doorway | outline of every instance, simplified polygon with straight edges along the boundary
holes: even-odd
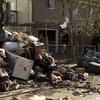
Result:
[[[51,51],[49,52],[53,51],[57,52],[58,50],[58,30],[56,29],[46,29],[48,30],[43,29],[39,29],[38,32],[38,37],[41,43],[42,41],[44,43],[47,50],[47,51]]]

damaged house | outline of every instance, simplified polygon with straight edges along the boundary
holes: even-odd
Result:
[[[58,46],[61,39],[58,37],[60,37],[60,33],[59,28],[60,30],[60,24],[62,24],[65,18],[64,13],[64,6],[63,8],[64,3],[59,0],[46,0],[48,1],[42,0],[30,0],[32,1],[26,0],[18,0],[16,1],[11,0],[7,1],[7,7],[9,8],[9,12],[7,9],[8,15],[8,19],[6,15],[7,21],[7,28],[10,28],[8,27],[9,25],[11,26],[10,29],[13,30],[24,32],[29,33],[27,34],[32,34],[40,39],[40,41],[45,43],[45,45],[48,45],[47,49],[50,51],[58,52]],[[52,50],[49,50],[51,47],[55,49]],[[67,39],[65,39],[68,43],[69,39],[67,40]],[[68,38],[68,37],[66,34],[66,38]],[[24,5],[24,6],[21,5],[25,4]],[[25,18],[22,17],[25,16]],[[27,10],[24,10],[25,9]],[[50,15],[52,16],[49,16]]]

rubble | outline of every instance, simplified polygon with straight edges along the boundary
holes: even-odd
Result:
[[[73,95],[76,96],[80,96],[84,97],[88,95],[92,95],[93,94],[90,90],[82,89],[75,89],[77,90],[73,91]]]
[[[33,64],[33,61],[27,59],[19,56],[16,56],[15,61],[15,66],[13,70],[12,77],[20,78],[21,79],[28,80],[29,78],[30,72],[32,68]]]
[[[58,99],[54,99],[46,97],[47,96],[42,95],[38,96],[40,95],[34,95],[34,96],[29,98],[29,100],[72,100],[72,98],[71,97],[67,97],[67,96],[63,98]]]
[[[29,98],[29,100],[46,100],[46,97],[44,96],[40,96],[34,95],[34,96]]]
[[[79,90],[75,90],[73,93],[74,96],[84,96],[84,94]]]
[[[10,85],[10,81],[8,73],[7,73],[5,68],[6,66],[6,62],[3,60],[6,56],[4,50],[5,49],[0,49],[0,91],[4,92],[2,91],[8,91],[10,87],[11,83]]]
[[[62,64],[57,66],[55,63],[54,59],[49,55],[43,51],[42,52],[41,46],[42,44],[38,42],[37,44],[35,43],[36,48],[35,48],[37,52],[35,53],[37,54],[41,53],[39,54],[43,55],[35,60],[34,58],[33,60],[35,64],[33,66],[33,71],[32,70],[32,66],[33,62],[32,64],[30,63],[26,62],[28,61],[28,59],[18,56],[8,52],[7,51],[5,56],[7,57],[7,63],[11,64],[10,65],[10,67],[8,69],[12,70],[9,75],[11,76],[7,77],[8,80],[11,77],[15,77],[23,79],[27,79],[28,80],[30,73],[33,73],[34,70],[34,74],[36,75],[35,78],[32,78],[37,82],[32,81],[27,83],[33,85],[33,87],[38,87],[40,83],[38,84],[35,83],[38,82],[48,81],[57,86],[57,85],[62,86],[64,87],[64,85],[61,85],[61,84],[65,84],[65,86],[65,87],[69,86],[74,87],[85,87],[87,84],[85,82],[81,83],[76,83],[76,81],[81,80],[86,80],[88,77],[88,73],[81,74],[77,73],[73,70],[73,67],[76,67],[76,64],[72,65],[72,67],[68,66],[66,68],[66,65],[62,65]],[[15,89],[14,90],[21,88],[21,85],[12,81],[13,82],[9,85],[6,86],[9,86],[9,88],[7,88],[3,91],[7,90]],[[2,77],[4,77],[8,75],[6,71],[5,75],[1,74]],[[63,80],[70,80],[68,83],[68,81],[64,83],[63,83]],[[46,59],[42,61],[42,58],[40,57],[45,57]],[[27,66],[29,69],[27,74],[26,75],[27,70]],[[3,80],[3,84],[7,84],[4,82]],[[19,63],[21,62],[23,62],[24,60],[24,63]],[[3,89],[2,83],[1,86]],[[37,55],[36,55],[36,57],[39,57]],[[8,72],[9,74],[9,70],[7,70]],[[31,64],[30,68],[29,66]],[[28,78],[27,76],[28,74]],[[11,89],[10,88],[11,85],[11,87]],[[19,59],[19,62],[18,61]],[[71,84],[72,83],[74,84]]]
[[[94,61],[97,63],[99,63],[97,59],[93,57],[92,56],[91,61],[89,57],[88,57],[90,53],[86,53],[88,54],[84,56],[81,63],[85,67],[82,67],[78,64],[68,64],[68,60],[70,59],[65,59],[61,61],[55,61],[53,57],[48,53],[46,52],[44,47],[44,43],[38,42],[38,38],[32,37],[33,36],[24,35],[24,33],[17,33],[15,32],[9,42],[14,43],[16,44],[14,48],[10,48],[9,45],[7,44],[7,48],[3,49],[1,47],[0,52],[0,91],[8,91],[15,90],[27,87],[37,88],[47,86],[51,86],[54,88],[65,88],[68,90],[72,90],[74,95],[84,96],[92,94],[90,93],[92,92],[96,92],[100,93],[100,88],[98,88],[91,86],[91,82],[93,82],[89,79],[90,77],[90,73],[88,73],[92,71],[88,70],[89,69],[91,68],[90,65],[93,67],[92,65],[95,64],[90,62]],[[65,97],[58,100],[72,100],[72,98]],[[92,54],[96,56],[95,57],[98,57],[98,52],[97,54],[96,52]],[[51,99],[44,97],[46,98],[43,97],[43,99],[47,100],[51,100]],[[37,97],[37,96],[35,97],[39,99],[39,98],[42,100],[42,98],[42,97]],[[81,89],[86,89],[86,91],[81,91]],[[93,70],[93,72],[95,71],[99,71],[97,70]],[[16,79],[18,81],[13,81]],[[33,98],[30,98],[33,100],[34,96]],[[8,50],[8,46],[9,48],[9,50]],[[20,43],[20,47],[19,45]]]
[[[64,97],[66,98],[62,98],[61,100],[73,100],[72,97]]]
[[[87,71],[92,73],[99,74],[100,74],[100,53],[92,50],[86,49],[84,54],[83,55],[83,56],[80,62],[80,65],[85,67]]]

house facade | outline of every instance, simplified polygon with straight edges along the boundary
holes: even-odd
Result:
[[[31,23],[32,21],[32,1],[30,0],[5,0],[5,6],[6,10],[5,13],[6,16],[4,17],[9,17],[5,20],[10,24],[11,23],[15,24],[13,23],[20,24]]]
[[[31,31],[32,26],[31,28],[32,18],[32,0],[3,0],[5,1],[4,6],[4,15],[5,13],[4,20],[5,24],[7,29],[11,31],[19,31],[26,32],[30,33]]]
[[[74,2],[70,2],[66,0],[6,0],[7,3],[8,1],[8,8],[10,17],[8,17],[8,22],[12,23],[12,22],[20,26],[15,30],[19,30],[25,32],[28,30],[30,33],[38,37],[39,37],[40,41],[45,43],[47,47],[47,48],[52,47],[54,47],[56,52],[58,52],[58,46],[59,44],[63,44],[70,45],[71,43],[74,44],[78,41],[78,43],[83,45],[85,43],[86,45],[87,41],[84,37],[87,32],[90,32],[91,34],[92,30],[92,28],[90,28],[91,30],[88,30],[90,18],[94,21],[95,19],[99,18],[99,14],[97,17],[97,13],[99,12],[100,4],[99,6],[100,2],[98,3],[99,0],[92,0],[92,3],[87,2],[87,0],[79,0],[79,2],[76,1],[78,0],[70,0]],[[63,25],[66,20],[66,18],[69,18],[69,22],[65,29],[61,29],[60,25]],[[19,25],[24,25],[24,27],[23,27]],[[71,37],[73,41],[71,42]],[[10,6],[9,8],[9,4],[10,2]],[[28,27],[25,26],[27,25]],[[75,40],[76,38],[77,40]],[[86,37],[87,39],[87,36]]]
[[[61,34],[59,34],[60,24],[62,24],[64,21],[64,0],[60,1],[62,0],[32,0],[32,20],[34,23],[34,29],[33,29],[35,34],[37,34],[38,38],[39,36],[40,41],[44,42],[46,45],[50,45],[47,47],[53,47],[57,48],[55,50],[57,53],[58,49],[58,45],[60,41],[59,35]]]

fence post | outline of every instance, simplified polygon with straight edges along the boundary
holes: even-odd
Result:
[[[98,43],[98,52],[100,52],[100,45]]]

